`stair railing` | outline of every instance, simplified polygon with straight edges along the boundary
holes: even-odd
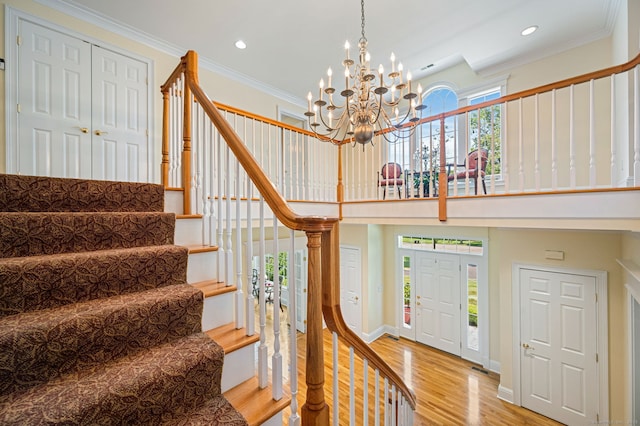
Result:
[[[254,332],[253,246],[254,242],[254,227],[258,227],[258,268],[265,268],[266,221],[271,219],[273,242],[277,241],[281,226],[291,229],[289,253],[293,253],[295,236],[302,233],[307,237],[308,262],[307,324],[305,368],[306,400],[298,414],[297,357],[295,331],[291,333],[289,344],[290,389],[291,397],[289,424],[330,425],[330,411],[324,389],[325,369],[322,318],[333,333],[335,341],[339,340],[362,358],[365,365],[363,411],[356,412],[353,393],[356,386],[352,377],[347,391],[351,394],[350,422],[374,417],[373,423],[379,424],[382,415],[383,424],[411,424],[416,399],[401,378],[367,345],[346,327],[340,311],[339,294],[339,246],[337,218],[298,215],[292,211],[281,194],[283,188],[293,194],[299,190],[285,184],[282,164],[286,161],[294,162],[293,158],[263,151],[275,133],[260,124],[244,125],[242,139],[234,129],[236,120],[244,120],[248,118],[227,107],[224,114],[211,102],[198,83],[197,54],[189,50],[162,88],[163,98],[163,116],[162,179],[166,188],[183,188],[185,196],[184,214],[201,213],[205,220],[203,240],[206,244],[219,247],[217,273],[228,284],[238,279],[235,306],[237,329],[246,325],[247,335]],[[263,389],[269,384],[268,371],[272,372],[271,382],[273,398],[279,401],[284,392],[281,340],[278,317],[281,296],[277,282],[279,273],[275,267],[274,284],[269,289],[262,269],[258,275],[259,322],[261,337],[258,349],[258,382]],[[299,175],[314,184],[300,187],[304,198],[335,200],[338,161],[331,160],[337,165],[332,176],[314,172]],[[273,349],[267,347],[265,335],[266,298],[271,296],[274,321]],[[343,423],[338,406],[343,390],[337,383],[337,374],[333,374],[334,425]],[[340,151],[331,145],[317,141],[313,153],[337,159]],[[290,283],[289,294],[290,312],[296,312],[295,283]],[[310,136],[303,132],[278,124],[281,130],[297,133],[296,140]],[[376,377],[370,379],[369,369]],[[302,149],[300,144],[291,150]],[[319,155],[314,161],[322,161]]]
[[[366,149],[350,149],[345,151],[343,169],[346,202],[381,199],[381,189],[377,184],[377,176],[383,164],[391,161],[401,163],[406,170],[407,184],[394,188],[405,198],[431,198],[445,204],[448,197],[484,196],[483,181],[464,171],[454,175],[451,164],[469,164],[469,154],[479,146],[487,150],[485,185],[487,195],[563,193],[611,190],[640,186],[640,54],[626,63],[534,88],[506,95],[496,99],[423,118],[413,137],[393,144],[385,143],[381,135],[376,136],[373,146]]]

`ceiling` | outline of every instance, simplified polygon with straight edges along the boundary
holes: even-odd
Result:
[[[316,89],[320,78],[326,75],[327,68],[341,69],[345,39],[355,46],[361,33],[360,4],[357,0],[286,0],[270,1],[248,0],[57,0],[38,0],[53,7],[63,8],[88,21],[92,21],[180,55],[190,49],[198,52],[202,65],[285,99],[302,104],[308,91]],[[365,32],[374,68],[381,64],[389,70],[391,51],[416,78],[464,61],[477,73],[488,76],[610,35],[621,0],[410,0],[378,1],[369,0],[365,5]],[[538,31],[527,37],[520,35],[521,29],[538,24]],[[240,38],[249,46],[241,51],[233,45]]]

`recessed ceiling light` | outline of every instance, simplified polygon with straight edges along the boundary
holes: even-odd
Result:
[[[239,49],[245,49],[247,47],[245,42],[242,40],[238,40],[237,42],[236,40],[235,46]]]
[[[532,26],[530,26],[522,30],[521,35],[526,36],[527,36],[535,32],[538,28],[537,24]]]

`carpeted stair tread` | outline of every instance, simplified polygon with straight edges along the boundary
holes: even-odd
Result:
[[[0,317],[38,309],[45,309],[72,303],[78,302],[186,282],[188,250],[183,247],[172,245],[142,247],[49,255],[10,258],[0,259]]]
[[[0,395],[33,386],[67,373],[89,367],[95,364],[109,362],[119,357],[201,331],[201,315],[203,304],[203,296],[201,292],[185,283],[171,286],[68,305],[52,309],[41,310],[7,317],[0,319]]]
[[[15,212],[20,211],[43,212],[102,211],[125,212],[133,211],[148,212],[162,212],[164,208],[164,189],[161,185],[149,183],[118,182],[17,175],[0,174],[0,211]]]
[[[149,213],[139,212],[105,213],[101,212],[61,213],[40,212],[36,213],[22,213],[0,212],[0,257],[15,257],[135,247],[150,245],[165,245],[174,243],[175,213],[156,212]]]
[[[121,358],[110,363],[102,364],[77,372],[71,373],[32,388],[0,397],[0,425],[29,425],[62,423],[72,425],[161,424],[163,417],[176,418],[186,415],[220,394],[219,385],[222,372],[223,354],[222,348],[204,334],[198,333]]]
[[[165,426],[217,426],[221,425],[228,426],[247,426],[248,422],[244,418],[229,402],[224,396],[220,395],[206,401],[204,404],[191,412],[178,416],[171,412],[165,416],[162,423]]]

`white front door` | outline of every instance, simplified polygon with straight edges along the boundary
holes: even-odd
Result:
[[[522,406],[567,424],[595,424],[598,405],[597,363],[596,359],[597,339],[596,281],[594,277],[530,269],[520,269],[520,296],[520,351]]]
[[[147,64],[29,21],[20,18],[18,27],[19,37],[17,74],[17,133],[16,142],[17,164],[8,168],[9,172],[30,175],[130,181],[147,181],[151,175],[148,162],[149,146]]]
[[[458,255],[439,254],[424,252],[416,252],[415,256],[416,280],[416,340],[420,342],[436,348],[460,356],[460,264]]]
[[[361,271],[361,262],[360,249],[356,248],[340,246],[340,293],[342,313],[346,325],[360,337],[362,330],[362,318]]]
[[[17,141],[18,163],[16,172],[27,175],[41,175],[58,177],[91,178],[91,44],[21,19],[19,26],[22,41],[19,49],[18,72],[19,85],[18,98],[19,111]]]

